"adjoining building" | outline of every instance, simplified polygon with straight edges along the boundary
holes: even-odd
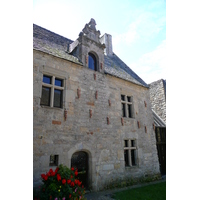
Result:
[[[149,83],[150,94],[150,98],[152,109],[154,120],[155,130],[156,142],[158,153],[160,167],[160,171],[162,175],[166,175],[166,80],[160,79],[160,80],[153,82],[150,85]]]
[[[132,179],[135,180],[146,177],[159,177],[160,173],[154,128],[154,121],[152,113],[149,90],[149,86],[136,74],[113,52],[112,43],[112,36],[108,34],[100,35],[100,31],[96,31],[96,23],[93,18],[85,26],[78,36],[77,40],[73,41],[34,24],[33,27],[33,154],[33,176],[34,186],[41,184],[41,178],[40,174],[45,173],[51,168],[54,169],[60,164],[78,168],[79,173],[79,177],[86,187],[96,191],[101,190],[113,183]]]

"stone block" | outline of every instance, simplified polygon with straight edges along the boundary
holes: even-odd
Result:
[[[114,168],[114,164],[105,164],[107,165],[103,165],[103,169],[104,171],[113,170]]]

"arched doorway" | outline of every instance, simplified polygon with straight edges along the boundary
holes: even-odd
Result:
[[[88,169],[88,155],[87,153],[83,151],[78,151],[80,152],[77,152],[72,155],[71,162],[71,167],[76,168],[74,169],[78,169],[78,178],[82,183],[87,190],[89,186]]]

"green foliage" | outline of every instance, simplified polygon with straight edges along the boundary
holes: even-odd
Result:
[[[84,198],[85,191],[84,186],[83,186],[81,181],[77,178],[78,172],[77,170],[74,170],[74,168],[70,169],[68,167],[61,165],[59,165],[54,172],[51,168],[48,173],[44,174],[41,174],[43,184],[41,186],[40,193],[39,197],[34,199],[47,200],[51,200],[49,199],[56,200],[79,200],[79,199],[83,200]]]
[[[110,180],[108,183],[107,181],[107,185],[104,186],[105,191],[107,189],[121,188],[130,186],[142,183],[152,182],[158,180],[162,179],[160,175],[155,175],[153,176],[144,177],[136,178],[130,178],[130,177],[126,179],[122,179]]]

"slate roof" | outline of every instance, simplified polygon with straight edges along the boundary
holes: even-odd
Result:
[[[69,39],[59,35],[55,33],[41,27],[37,25],[33,24],[33,49],[42,51],[49,54],[77,63],[82,65],[82,63],[78,61],[78,58],[74,57],[74,56],[67,53],[67,49],[68,45],[72,43],[73,41]]]
[[[33,24],[33,49],[37,50],[56,56],[76,63],[82,65],[82,64],[78,59],[78,58],[68,53],[67,48],[68,50],[68,45],[72,43],[73,41],[48,30],[37,25]],[[113,52],[113,55],[104,55],[104,59],[105,73],[110,75],[115,76],[134,83],[148,88],[149,86],[135,73],[116,55]]]
[[[121,78],[129,81],[143,86],[148,87],[148,85],[135,73],[116,55],[113,52],[113,55],[104,55],[104,61],[105,69],[105,73]]]
[[[160,127],[166,127],[166,125],[164,121],[159,117],[153,109],[152,109],[154,121],[155,126]]]

